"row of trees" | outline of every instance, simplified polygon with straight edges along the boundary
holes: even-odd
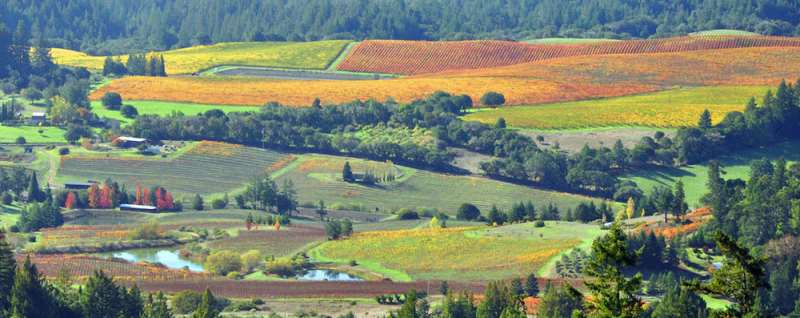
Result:
[[[297,209],[298,204],[296,191],[292,182],[288,180],[279,187],[268,175],[264,175],[255,179],[248,185],[243,193],[234,197],[235,202],[239,208],[246,208],[269,211],[273,211],[281,215],[289,215]]]
[[[537,209],[531,201],[523,202],[514,203],[510,210],[504,211],[493,205],[485,218],[479,208],[472,204],[466,203],[461,205],[458,210],[456,217],[460,220],[478,220],[500,225],[507,223],[514,223],[552,220],[575,221],[586,223],[602,219],[609,220],[613,219],[613,211],[611,206],[605,201],[597,205],[593,201],[583,202],[579,203],[574,209],[571,208],[566,211],[562,211],[556,206],[552,204],[548,204]]]
[[[124,75],[135,75],[144,76],[163,77],[167,76],[163,55],[150,54],[149,59],[147,55],[143,53],[141,54],[129,54],[126,63],[124,63],[120,60],[115,60],[109,56],[105,59],[102,73],[104,76],[113,75],[121,76]]]
[[[398,39],[449,39],[550,37],[555,36],[601,38],[664,36],[718,28],[742,29],[768,34],[790,35],[797,32],[799,5],[792,1],[772,0],[690,1],[678,2],[663,0],[636,2],[616,0],[579,0],[566,6],[559,0],[518,1],[504,0],[449,0],[429,1],[407,0],[383,1],[349,0],[345,1],[315,0],[293,3],[277,0],[230,2],[210,0],[176,0],[136,3],[123,0],[72,0],[67,3],[56,0],[43,0],[35,2],[5,2],[0,5],[0,21],[6,21],[12,29],[22,23],[38,36],[49,39],[59,47],[78,48],[100,55],[112,52],[126,53],[135,50],[163,49],[216,42],[245,41],[295,41],[344,38],[351,39],[377,38]]]

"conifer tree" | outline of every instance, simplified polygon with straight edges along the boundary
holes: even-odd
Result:
[[[538,279],[535,273],[531,273],[526,277],[525,290],[526,294],[529,296],[538,296],[540,290],[539,287]]]
[[[698,127],[702,129],[708,129],[712,127],[712,121],[711,114],[708,109],[705,109],[703,113],[702,113],[698,122]]]
[[[0,230],[0,317],[8,317],[11,302],[10,295],[14,282],[14,278],[16,270],[16,261],[10,245],[5,240],[4,233]]]
[[[10,308],[11,317],[16,318],[40,317],[43,318],[57,317],[58,313],[55,303],[44,281],[40,275],[35,265],[33,265],[28,257],[20,268],[16,272],[14,279],[14,284],[10,293]]]
[[[355,181],[351,166],[350,166],[349,162],[345,162],[342,172],[342,177],[343,181],[347,182],[351,182]]]
[[[28,202],[42,202],[46,200],[45,195],[42,191],[39,184],[35,170],[31,175],[31,177],[28,186]]]
[[[591,316],[606,317],[634,318],[639,316],[642,311],[642,302],[637,295],[640,291],[642,280],[641,274],[637,274],[630,279],[625,276],[623,270],[636,265],[639,255],[630,248],[625,234],[620,223],[616,221],[606,235],[595,240],[592,245],[592,255],[586,267],[586,274],[596,279],[585,282],[593,297],[589,304]]]
[[[202,297],[201,303],[196,310],[192,315],[191,318],[216,318],[219,314],[215,308],[215,303],[216,301],[213,295],[209,289],[206,289]]]

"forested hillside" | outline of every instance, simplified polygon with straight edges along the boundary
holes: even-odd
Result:
[[[101,54],[126,52],[132,50],[163,49],[224,41],[350,39],[378,38],[385,39],[434,39],[503,38],[518,39],[556,36],[583,37],[642,38],[690,33],[695,31],[724,28],[739,29],[774,35],[799,34],[800,2],[789,0],[685,0],[679,1],[657,0],[634,1],[612,0],[320,0],[297,1],[277,0],[159,0],[143,1],[109,0],[9,0],[0,2],[0,15],[8,29],[15,30],[20,21],[36,38],[44,37],[54,46],[76,49]]]

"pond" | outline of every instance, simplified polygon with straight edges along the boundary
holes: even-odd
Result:
[[[178,251],[174,250],[146,249],[138,249],[134,250],[130,250],[100,254],[104,257],[110,257],[122,259],[131,262],[144,262],[156,264],[161,264],[170,269],[187,269],[193,272],[204,272],[204,268],[203,265],[181,257]]]
[[[310,270],[296,276],[296,279],[302,281],[363,281],[363,279],[346,273],[329,270]]]

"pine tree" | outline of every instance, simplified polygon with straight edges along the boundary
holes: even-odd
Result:
[[[157,76],[164,77],[168,76],[167,75],[165,68],[165,63],[164,56],[162,55],[160,55],[158,61],[158,72]]]
[[[682,181],[678,180],[675,185],[675,189],[672,206],[672,211],[675,218],[677,222],[679,222],[688,209],[688,205],[685,200],[686,195],[685,194],[684,185]]]
[[[342,172],[342,177],[343,181],[348,182],[355,182],[354,177],[351,166],[350,166],[349,162],[345,162]]]
[[[571,317],[574,312],[582,310],[583,304],[583,297],[578,291],[568,284],[564,284],[559,287],[555,287],[548,283],[546,287],[537,311],[537,317],[542,318],[558,318]]]
[[[201,303],[193,314],[192,314],[191,318],[216,318],[219,314],[215,308],[216,301],[213,295],[209,289],[206,289],[202,297]]]
[[[538,295],[540,291],[539,286],[538,279],[535,273],[531,273],[526,277],[525,290],[526,294],[529,296],[534,296],[532,297],[538,296]]]
[[[637,295],[641,291],[642,275],[638,274],[631,278],[624,277],[623,270],[636,265],[639,256],[630,248],[625,234],[620,223],[616,221],[606,235],[595,240],[592,245],[592,256],[589,260],[585,272],[596,279],[585,282],[593,297],[590,306],[591,311],[599,317],[609,317],[632,318],[639,317],[642,311],[642,302]]]
[[[8,69],[11,65],[13,58],[11,50],[12,43],[13,39],[11,34],[4,24],[0,21],[0,78],[6,77]],[[0,119],[4,119],[1,116]]]
[[[0,317],[8,317],[11,301],[10,296],[12,288],[14,284],[14,278],[16,270],[16,261],[10,245],[6,241],[3,232],[0,232]]]
[[[11,317],[16,318],[40,317],[43,318],[57,317],[58,311],[55,305],[55,301],[49,291],[38,271],[35,265],[33,265],[28,256],[22,266],[17,271],[14,278],[14,283],[10,293],[10,308]]]
[[[148,296],[147,302],[145,304],[143,312],[141,318],[174,318],[174,316],[170,310],[167,304],[167,300],[163,293],[159,292],[155,297],[152,294]]]
[[[40,187],[38,181],[36,171],[32,172],[30,180],[28,184],[28,191],[27,189],[28,197],[28,202],[42,202],[46,200],[45,196]]]
[[[705,109],[703,113],[702,113],[698,122],[698,127],[702,129],[708,129],[712,127],[712,121],[711,114],[708,109]]]

